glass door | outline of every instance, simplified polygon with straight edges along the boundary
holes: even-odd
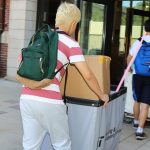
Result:
[[[131,45],[132,45],[135,40],[136,40],[144,34],[144,24],[145,20],[146,20],[150,18],[150,12],[146,11],[145,11],[134,9],[129,8],[127,11],[127,15],[126,30],[126,35],[125,50],[126,56],[128,55],[129,49]]]
[[[105,5],[101,4],[93,3],[85,1],[83,1],[81,6],[82,16],[81,20],[79,33],[80,37],[79,38],[79,42],[83,50],[84,54],[101,54],[102,47],[103,41],[103,37],[104,21]]]
[[[114,1],[115,0],[78,0],[78,5],[81,11],[82,16],[81,17],[81,21],[78,28],[78,37],[77,39],[79,42],[84,54],[93,55],[99,55],[101,54],[111,56],[111,49],[112,37],[113,21]]]

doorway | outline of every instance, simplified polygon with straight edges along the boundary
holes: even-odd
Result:
[[[53,29],[55,26],[55,18],[57,9],[61,2],[61,0],[39,0],[38,3],[37,19],[37,29],[38,29],[45,24],[49,24]]]

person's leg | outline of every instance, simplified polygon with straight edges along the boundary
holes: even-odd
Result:
[[[140,99],[140,95],[139,92],[140,94],[141,83],[138,75],[134,74],[132,80],[132,88],[134,101],[133,110],[133,114],[134,118],[133,123],[133,127],[136,128],[138,127],[139,121],[140,108],[140,104],[138,100]]]
[[[145,122],[148,116],[148,112],[150,103],[150,78],[148,77],[143,77],[143,81],[141,91],[141,109],[139,117],[140,122],[139,125],[140,128],[144,128]]]
[[[20,109],[22,118],[23,126],[23,146],[24,150],[40,150],[42,142],[43,142],[43,139],[46,133],[46,132],[41,126],[37,120],[35,118],[33,113],[31,103],[33,103],[25,100],[20,100]],[[34,102],[33,105],[34,107]]]
[[[53,148],[56,150],[71,150],[71,142],[69,134],[68,119],[68,117],[66,113],[66,106],[62,104],[52,104],[48,103],[50,104],[46,104],[45,108],[47,109],[43,110],[47,115],[46,114],[43,118],[43,125],[49,132]]]
[[[134,119],[134,123],[135,127],[137,127],[139,123],[139,119],[140,109],[140,103],[136,101],[134,101],[133,111]]]
[[[139,125],[136,131],[136,139],[141,140],[145,139],[146,137],[145,133],[144,132],[144,126],[148,115],[149,105],[147,104],[141,103],[141,108],[139,118]]]
[[[150,103],[150,81],[149,77],[142,77],[142,83],[141,94],[141,98],[140,102],[141,101],[140,107],[141,111],[140,109],[139,120],[139,125],[136,132],[136,138],[139,139],[145,139],[146,137],[146,136],[144,132],[144,127],[148,114],[149,107]]]
[[[141,109],[139,117],[139,126],[140,128],[144,128],[145,122],[148,116],[149,105],[147,104],[141,103]]]
[[[139,120],[140,108],[140,103],[136,101],[135,100],[133,108],[134,118],[135,120]]]

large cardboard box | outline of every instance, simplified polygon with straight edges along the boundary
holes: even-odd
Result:
[[[90,89],[81,75],[77,69],[74,65],[69,65],[68,69],[68,73],[66,89],[66,96],[74,97],[79,98],[85,99],[98,100],[98,98],[96,94]],[[92,55],[86,55],[85,58],[88,65],[95,75],[101,88],[104,93],[109,94],[110,90],[110,61],[111,59],[109,57],[100,55],[90,56]],[[64,76],[61,82],[60,88],[61,90],[62,96],[64,92],[64,90],[65,76]]]

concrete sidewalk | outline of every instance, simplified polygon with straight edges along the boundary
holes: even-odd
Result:
[[[19,98],[21,87],[21,85],[15,82],[0,79],[0,150],[22,150],[22,143],[21,145],[22,137],[22,129],[21,118],[19,110]]]
[[[19,98],[21,89],[21,85],[15,82],[2,79],[0,79],[0,150],[22,150],[22,126],[20,113],[19,108]],[[145,130],[148,136],[148,138],[146,140],[140,141],[135,140],[134,131],[134,129],[128,124],[124,124],[120,139],[119,150],[149,150],[150,148],[150,128],[146,128]]]

